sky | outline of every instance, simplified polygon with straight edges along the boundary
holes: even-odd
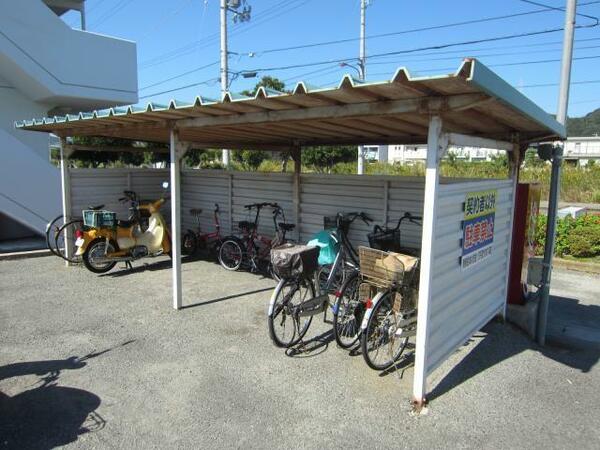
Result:
[[[534,5],[523,0],[370,0],[366,15],[367,55],[367,81],[389,80],[398,67],[406,67],[415,75],[431,75],[455,72],[464,57],[476,57],[551,114],[556,112],[563,32],[564,12]],[[246,0],[251,9],[251,21],[235,24],[231,13],[228,20],[230,91],[237,92],[250,88],[264,75],[278,77],[291,89],[299,79],[313,86],[335,86],[345,73],[357,77],[356,65],[359,49],[360,0]],[[189,102],[197,95],[214,99],[220,99],[219,66],[219,0],[87,0],[87,30],[137,42],[139,104],[150,102],[165,103],[172,99]],[[578,16],[569,107],[569,117],[579,117],[600,107],[600,27],[594,17],[600,17],[600,0],[579,0],[578,12],[592,17]],[[70,26],[79,27],[79,16],[72,11],[62,16]],[[566,0],[534,0],[538,3],[557,8],[564,7]],[[298,49],[286,48],[339,40],[344,42]],[[460,25],[455,23],[522,14],[523,15]],[[257,71],[257,78],[243,78],[240,73]],[[489,38],[502,38],[495,41],[472,43]],[[504,39],[511,35],[535,34]],[[395,51],[395,55],[377,56]]]

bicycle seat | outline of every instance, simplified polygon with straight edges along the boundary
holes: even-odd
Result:
[[[88,209],[91,210],[97,210],[95,211],[103,209],[105,205],[103,204],[95,206],[88,206]]]
[[[280,222],[278,225],[280,229],[287,232],[292,230],[297,226],[294,224],[284,223]]]
[[[201,215],[201,214],[203,210],[202,209],[198,209],[195,208],[191,209],[189,211],[191,215],[197,216]]]
[[[121,219],[117,220],[117,226],[119,227],[128,228],[133,226],[135,222],[134,220],[119,220]]]
[[[238,223],[238,227],[242,230],[250,230],[254,228],[255,226],[253,222],[245,221],[241,221]]]

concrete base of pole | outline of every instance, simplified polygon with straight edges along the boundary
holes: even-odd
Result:
[[[515,305],[511,304],[507,305],[507,315],[506,319],[527,333],[531,339],[536,339],[536,328],[539,303],[537,298],[533,299],[529,300],[523,305]]]

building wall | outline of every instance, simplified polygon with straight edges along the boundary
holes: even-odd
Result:
[[[22,226],[39,234],[44,234],[46,223],[62,212],[59,170],[49,163],[49,139],[46,133],[29,132],[15,129],[13,122],[69,112],[94,109],[137,102],[137,74],[136,47],[134,43],[70,28],[40,0],[19,1],[0,0],[0,154],[4,155],[0,169],[0,212]],[[17,230],[4,238],[16,237],[21,234]]]
[[[595,161],[600,160],[600,137],[596,136],[591,137],[569,137],[565,143],[563,154],[566,160],[577,161],[578,164],[584,166],[590,161]]]

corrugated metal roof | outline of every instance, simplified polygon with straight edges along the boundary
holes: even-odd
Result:
[[[406,68],[398,69],[390,81],[361,83],[346,74],[335,88],[314,88],[299,81],[290,94],[260,87],[254,98],[227,92],[220,101],[198,96],[191,102],[172,100],[166,105],[150,102],[145,107],[129,106],[49,118],[28,120],[14,124],[20,129],[51,132],[66,136],[108,136],[168,143],[170,131],[174,126],[179,129],[181,139],[204,147],[221,146],[229,148],[277,148],[295,145],[378,143],[422,143],[426,141],[429,116],[434,113],[442,114],[447,131],[513,141],[517,132],[521,142],[565,137],[565,127],[477,60],[467,58],[455,73],[424,77],[413,77]]]

